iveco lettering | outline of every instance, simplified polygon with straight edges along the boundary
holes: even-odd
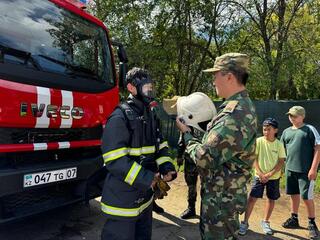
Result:
[[[108,30],[105,24],[85,11],[85,5],[79,0],[0,0],[0,7],[0,126],[0,225],[65,205],[92,199],[101,195],[101,186],[105,177],[105,171],[101,151],[101,140],[104,126],[110,114],[119,102],[119,87],[122,87],[127,63],[126,54],[122,45],[109,39]],[[119,53],[117,58],[113,57],[113,52]]]
[[[56,118],[59,116],[64,119],[68,119],[71,117],[74,119],[80,119],[84,116],[84,112],[82,107],[72,107],[65,105],[61,106],[53,105],[38,104],[32,103],[31,104],[25,103],[21,103],[20,108],[20,116],[24,116],[23,117],[28,115],[28,105],[30,105],[31,113],[34,117],[41,117],[45,111],[48,118]]]

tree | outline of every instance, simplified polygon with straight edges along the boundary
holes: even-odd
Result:
[[[258,49],[255,50],[258,55],[263,59],[267,67],[269,73],[269,77],[271,81],[271,88],[269,98],[273,99],[277,99],[277,84],[279,80],[281,67],[284,61],[284,47],[288,40],[291,25],[297,16],[298,11],[301,9],[306,1],[302,0],[296,0],[288,1],[284,0],[270,1],[264,0],[262,1],[254,0],[248,1],[230,1],[233,5],[242,9],[248,17],[248,18],[252,23],[258,35],[254,36],[258,39],[261,39],[261,46],[262,52]]]
[[[111,31],[113,36],[117,36],[126,45],[131,66],[139,66],[147,68],[156,80],[158,89],[158,95],[163,96],[174,95],[178,94],[183,95],[189,94],[194,91],[206,91],[208,86],[211,85],[211,76],[202,74],[202,70],[207,67],[212,65],[216,55],[220,55],[228,39],[227,34],[224,30],[232,20],[228,12],[224,11],[228,6],[222,1],[213,1],[205,2],[193,0],[178,0],[172,1],[168,0],[154,1],[108,1],[96,0],[92,10],[99,18],[104,20]]]
[[[297,16],[296,20],[292,25],[286,48],[285,63],[286,68],[285,81],[283,83],[283,87],[280,91],[280,98],[299,99],[309,99],[320,98],[320,63],[318,57],[320,53],[320,16],[319,11],[320,1],[312,1],[312,2],[305,4]]]
[[[320,17],[319,0],[308,1],[304,0],[238,0],[134,0],[116,0],[112,1],[94,0],[92,7],[92,12],[106,23],[113,38],[120,40],[126,47],[128,54],[130,67],[136,66],[145,67],[156,81],[158,91],[157,95],[161,98],[176,95],[186,95],[196,91],[202,91],[214,97],[212,90],[212,74],[203,74],[201,70],[212,67],[215,57],[227,52],[241,52],[249,54],[252,60],[248,87],[252,97],[256,99],[289,99],[314,98],[319,96],[319,63],[316,58],[319,54],[319,21]]]

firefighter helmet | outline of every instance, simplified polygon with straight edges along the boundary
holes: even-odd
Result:
[[[195,128],[203,132],[206,130],[202,123],[208,122],[217,114],[216,109],[211,99],[205,94],[201,92],[196,92],[187,96],[179,97],[177,100],[177,114],[181,121],[187,125]]]

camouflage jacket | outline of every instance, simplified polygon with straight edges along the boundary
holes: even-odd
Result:
[[[248,95],[247,91],[245,90],[234,95],[228,99],[220,106],[220,110],[217,116],[208,124],[208,128],[201,141],[192,137],[189,133],[185,135],[185,139],[188,143],[186,150],[190,156],[196,163],[199,169],[199,172],[202,178],[202,188],[204,188],[206,193],[216,195],[216,192],[224,192],[232,195],[237,194],[244,195],[247,193],[239,192],[239,188],[244,189],[247,182],[250,177],[250,172],[255,156],[255,142],[257,131],[257,120],[254,106]]]

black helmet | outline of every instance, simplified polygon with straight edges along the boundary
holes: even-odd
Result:
[[[147,71],[143,69],[134,67],[129,71],[128,72],[126,76],[126,84],[130,83],[137,88],[137,96],[134,96],[137,98],[147,104],[149,104],[154,100],[155,96],[154,82],[153,81]]]

